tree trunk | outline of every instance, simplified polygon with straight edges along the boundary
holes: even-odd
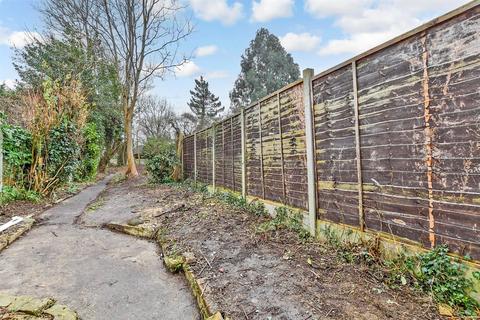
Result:
[[[127,177],[133,177],[138,175],[138,173],[133,152],[133,139],[132,132],[133,112],[133,108],[127,107],[125,114],[125,134],[126,142],[127,164],[127,169],[126,173]]]

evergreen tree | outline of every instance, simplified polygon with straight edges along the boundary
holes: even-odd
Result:
[[[221,104],[218,97],[217,97],[212,93],[210,91],[208,82],[204,80],[203,76],[201,76],[200,79],[195,79],[195,89],[190,91],[191,97],[190,101],[188,104],[192,112],[198,120],[197,125],[197,130],[204,128],[211,123],[213,119],[219,115],[224,109]]]
[[[294,81],[300,77],[300,72],[298,64],[294,62],[292,57],[282,46],[278,38],[272,34],[265,28],[261,28],[257,32],[254,40],[250,41],[250,45],[242,56],[241,65],[241,71],[230,94],[231,104],[231,112],[233,113],[244,107]]]

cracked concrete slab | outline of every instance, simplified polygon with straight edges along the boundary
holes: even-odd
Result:
[[[98,184],[84,190],[76,196],[49,210],[45,214],[46,222],[30,231],[27,235],[14,243],[0,254],[0,281],[3,292],[16,295],[43,296],[53,296],[61,303],[69,306],[77,311],[81,319],[199,319],[195,302],[186,283],[181,275],[172,275],[164,267],[157,253],[158,249],[154,243],[102,229],[82,227],[74,224],[75,218],[80,215],[85,208],[106,186],[106,180]]]

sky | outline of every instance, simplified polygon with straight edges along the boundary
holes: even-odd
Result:
[[[196,30],[181,44],[180,51],[193,58],[173,74],[162,80],[156,78],[150,93],[167,99],[178,113],[188,111],[189,92],[194,86],[194,79],[202,75],[206,78],[213,93],[219,97],[223,105],[228,109],[230,105],[229,94],[240,71],[241,56],[259,28],[265,27],[278,37],[285,48],[299,65],[301,70],[305,68],[313,68],[318,73],[407,31],[427,21],[469,2],[465,0],[257,0],[250,1],[212,0],[179,0],[188,4],[185,15],[191,17]],[[12,87],[18,76],[12,64],[13,47],[20,48],[30,41],[26,33],[42,33],[43,23],[37,8],[42,3],[38,0],[0,0],[0,82]]]

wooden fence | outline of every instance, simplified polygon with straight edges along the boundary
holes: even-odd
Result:
[[[304,71],[304,78],[287,86],[244,109],[241,113],[185,138],[183,160],[185,177],[215,186],[233,190],[248,196],[268,200],[309,211],[309,227],[314,230],[317,219],[391,235],[417,242],[428,248],[445,243],[454,251],[462,255],[468,254],[476,260],[480,260],[480,109],[480,1],[475,1],[313,77],[311,68]]]

